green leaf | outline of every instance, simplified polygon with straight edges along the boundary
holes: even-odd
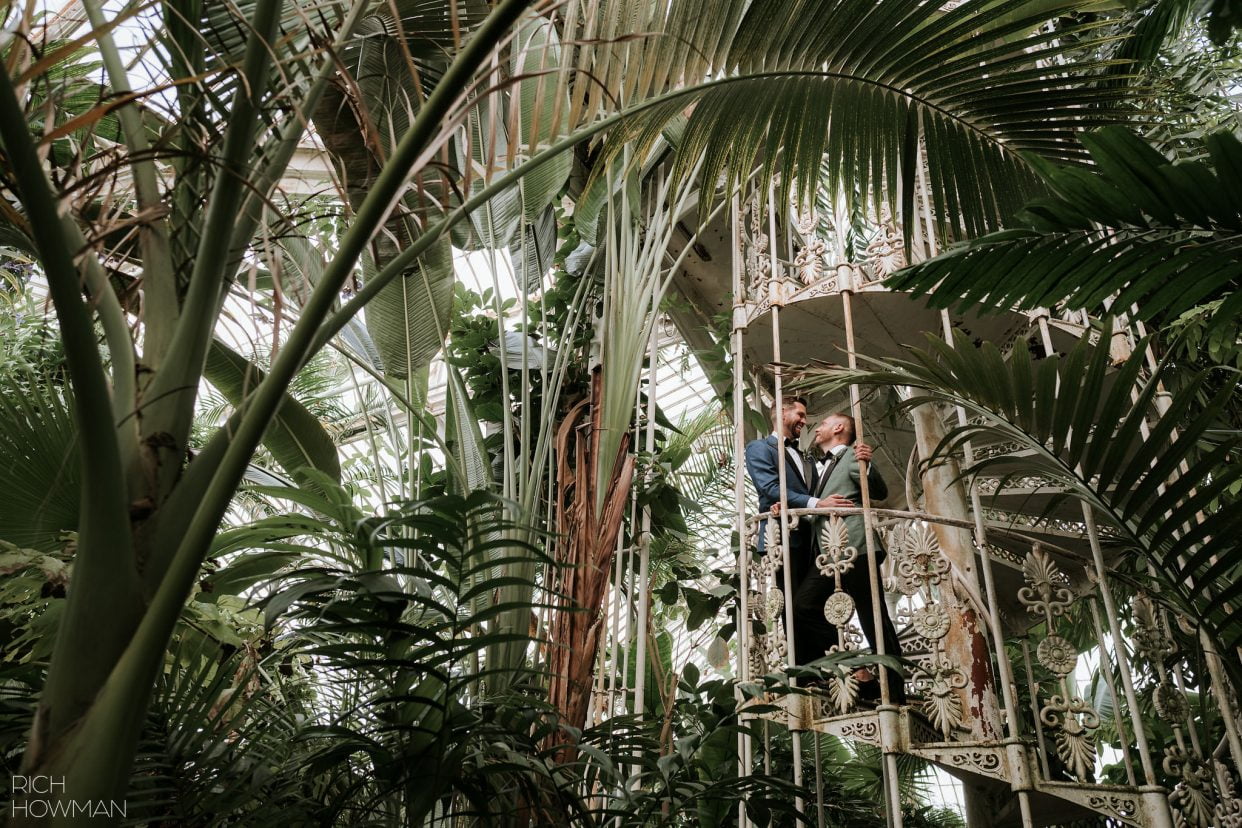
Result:
[[[1110,127],[1081,137],[1099,166],[1093,170],[1053,165],[1033,157],[1029,160],[1056,196],[1032,201],[1010,224],[1010,229],[978,238],[897,273],[885,283],[892,289],[931,294],[933,306],[1012,305],[1025,309],[1058,305],[1103,314],[1106,304],[1133,311],[1139,319],[1163,326],[1200,304],[1229,295],[1242,278],[1242,238],[1239,234],[1242,201],[1234,179],[1242,172],[1242,143],[1222,132],[1207,139],[1216,171],[1201,161],[1174,165],[1124,128]],[[1215,314],[1208,328],[1209,335],[1231,324],[1230,314]]]
[[[684,20],[682,14],[705,14],[690,4],[671,4],[665,25],[675,28],[684,57],[670,62],[661,39],[624,50],[626,102],[648,101],[685,78],[686,97],[655,103],[611,133],[591,176],[596,180],[626,151],[630,168],[646,163],[668,121],[684,114],[687,122],[677,146],[674,180],[685,183],[703,158],[700,182],[707,201],[760,171],[754,186],[761,193],[777,174],[785,187],[805,196],[823,182],[831,200],[839,194],[850,206],[859,192],[901,216],[912,212],[911,190],[899,193],[898,170],[913,172],[911,148],[920,134],[925,144],[932,199],[944,236],[958,238],[997,228],[1021,197],[1035,195],[1042,188],[1022,152],[1080,165],[1088,157],[1073,137],[1084,129],[1128,120],[1128,101],[1138,90],[1116,83],[1106,87],[1089,80],[1108,67],[1079,58],[1092,45],[1107,42],[1092,23],[1059,27],[1055,36],[1040,31],[1048,19],[1070,11],[1074,5],[974,0],[946,13],[934,5],[904,0],[873,4],[726,1],[712,5],[708,20]],[[602,58],[592,68],[610,93],[611,71],[622,74],[621,66]],[[607,37],[602,24],[587,36]],[[1076,58],[1066,59],[1072,41]]]
[[[455,276],[452,250],[447,238],[434,243],[410,271],[386,285],[366,307],[366,325],[382,360],[385,372],[392,377],[403,378],[426,367],[441,348],[447,334]],[[364,265],[365,272],[373,272],[370,266]]]
[[[552,265],[557,245],[557,227],[555,209],[549,204],[533,223],[524,223],[520,237],[510,247],[510,254],[515,277],[520,290],[529,293],[538,289]]]
[[[0,388],[0,482],[7,494],[0,502],[0,538],[17,546],[45,551],[57,550],[65,546],[65,534],[76,530],[78,525],[81,472],[77,430],[69,401],[58,391],[47,387],[32,376],[30,383],[16,383],[14,375],[6,375],[4,386]]]
[[[517,78],[518,114],[511,139],[529,157],[552,143],[555,139],[568,133],[569,99],[559,71],[562,63],[562,49],[556,29],[550,20],[532,12],[518,25],[513,42],[510,68],[513,77]],[[524,219],[534,224],[561,191],[569,175],[573,162],[572,154],[564,153],[523,178],[520,186]]]
[[[263,437],[263,443],[286,472],[296,477],[304,466],[317,469],[339,482],[341,471],[336,446],[318,419],[296,400],[286,393],[281,404]],[[208,352],[203,376],[216,387],[234,407],[239,406],[247,393],[253,390],[264,377],[264,372],[241,355],[218,340],[214,340]]]

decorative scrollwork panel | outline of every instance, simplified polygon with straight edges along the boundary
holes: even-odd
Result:
[[[1163,765],[1166,774],[1178,779],[1169,797],[1169,801],[1181,823],[1192,828],[1208,828],[1212,825],[1215,809],[1217,804],[1213,781],[1213,768],[1208,763],[1177,745],[1165,747]]]
[[[900,615],[913,629],[928,654],[918,659],[920,665],[912,677],[913,686],[923,695],[922,711],[945,739],[963,723],[964,705],[961,692],[967,685],[967,676],[948,657],[945,647],[951,624],[949,597],[946,589],[952,568],[932,527],[924,521],[907,521],[894,526],[890,534],[893,565],[893,585],[913,607]]]
[[[1095,733],[1100,724],[1100,717],[1093,707],[1081,698],[1055,695],[1040,709],[1040,717],[1043,723],[1054,731],[1058,755],[1080,780],[1088,778],[1092,772],[1096,756]]]

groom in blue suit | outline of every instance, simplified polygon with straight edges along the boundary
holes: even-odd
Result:
[[[781,402],[781,413],[773,433],[764,438],[753,440],[745,447],[745,458],[748,472],[758,494],[760,512],[764,514],[780,503],[778,459],[778,446],[783,444],[785,449],[786,499],[789,508],[797,509],[812,506],[815,499],[811,494],[816,485],[815,466],[801,451],[797,441],[806,423],[806,400],[800,397],[786,395]],[[792,566],[792,583],[796,587],[805,569],[813,543],[813,531],[809,521],[791,521],[790,558]],[[759,524],[758,546],[761,554],[766,550],[766,519]]]
[[[784,445],[786,478],[786,503],[790,509],[814,508],[818,505],[831,506],[850,506],[849,500],[833,495],[820,499],[812,494],[818,486],[816,464],[798,448],[798,439],[806,424],[806,399],[788,394],[781,401],[781,414],[772,435],[751,441],[745,448],[746,466],[758,493],[760,513],[766,513],[781,502],[778,469],[779,446]],[[804,579],[812,573],[815,553],[815,532],[813,521],[808,518],[791,520],[789,541],[792,589],[795,596]],[[824,647],[811,630],[799,630],[795,623],[795,661],[800,665],[822,656]],[[759,524],[759,550],[762,555],[766,547],[766,519]],[[783,570],[778,570],[776,583],[783,590]]]

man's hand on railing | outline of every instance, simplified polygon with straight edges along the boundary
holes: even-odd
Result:
[[[838,494],[832,494],[818,500],[817,508],[825,508],[832,507],[847,508],[855,506],[854,502],[842,495]],[[770,510],[773,516],[780,514],[781,504],[778,502],[773,504]]]
[[[871,463],[872,458],[872,448],[867,444],[861,441],[857,441],[854,445],[855,457],[860,461]]]

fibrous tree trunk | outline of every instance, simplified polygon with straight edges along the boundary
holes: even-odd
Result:
[[[605,624],[602,606],[607,590],[617,535],[621,528],[634,470],[634,457],[629,452],[630,435],[624,435],[615,458],[599,457],[600,420],[602,409],[602,373],[597,368],[592,379],[591,396],[571,409],[557,432],[557,569],[552,580],[557,606],[550,621],[549,696],[565,723],[578,728],[586,724],[596,653]],[[612,469],[602,507],[597,510],[595,483],[601,462],[610,463]]]

